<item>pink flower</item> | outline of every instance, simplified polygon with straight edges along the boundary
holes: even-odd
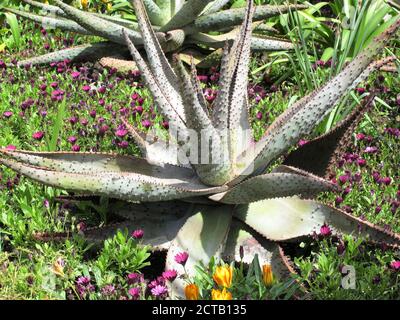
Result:
[[[149,128],[151,126],[151,122],[148,120],[144,120],[143,119],[142,124],[145,128]]]
[[[189,256],[190,255],[186,252],[183,252],[176,254],[174,257],[175,260],[178,264],[185,265]]]
[[[17,149],[16,146],[12,145],[8,145],[6,148],[6,150],[11,151],[13,151]]]
[[[390,185],[391,181],[391,178],[389,177],[385,177],[381,179],[381,182],[385,184],[386,185]]]
[[[303,139],[300,139],[299,143],[298,141],[298,146],[301,146],[299,147],[303,146],[308,143],[308,141]]]
[[[139,299],[140,295],[140,290],[141,292],[140,288],[136,287],[134,287],[128,290],[129,295],[133,298],[131,299]]]
[[[144,231],[142,229],[138,229],[133,231],[131,236],[135,239],[142,239],[144,235]]]
[[[356,134],[356,139],[361,141],[365,139],[366,135],[365,137],[365,134],[361,133],[357,133],[359,134]]]
[[[396,260],[398,261],[392,261],[390,265],[392,269],[396,270],[400,270],[400,260]]]
[[[115,134],[116,136],[121,138],[126,136],[128,133],[129,132],[125,129],[118,129]]]
[[[167,293],[168,291],[168,290],[165,286],[159,285],[158,285],[151,289],[152,296],[153,294],[155,297],[159,297]]]
[[[366,160],[361,158],[357,160],[357,164],[361,167],[365,166],[366,164]]]
[[[44,132],[40,131],[39,131],[37,132],[36,132],[32,135],[33,139],[37,140],[41,140],[44,136]]]
[[[72,78],[75,79],[79,78],[79,77],[81,73],[77,71],[75,71],[71,73]]]
[[[172,269],[173,270],[166,270],[166,271],[162,273],[162,277],[167,280],[172,282],[173,281],[176,279],[177,275],[177,271]]]
[[[82,90],[86,92],[90,91],[91,87],[88,85],[84,85],[82,88]]]
[[[321,226],[320,231],[320,235],[325,236],[330,236],[331,234],[331,230],[329,226],[325,224]]]
[[[10,118],[13,114],[13,112],[9,111],[5,111],[3,114],[4,117],[6,118]]]
[[[347,175],[341,175],[339,178],[339,180],[341,184],[345,184],[348,180],[349,179]]]
[[[136,273],[131,273],[127,275],[128,281],[128,283],[132,285],[132,284],[141,283],[144,281],[144,278],[142,274]]]
[[[75,136],[70,136],[67,140],[69,143],[74,144],[76,143],[77,139]]]

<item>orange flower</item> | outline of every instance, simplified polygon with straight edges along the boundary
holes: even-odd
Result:
[[[220,286],[227,288],[228,288],[232,285],[233,268],[234,267],[230,266],[225,265],[227,266],[219,266],[217,267],[213,276],[214,281]]]
[[[263,281],[266,286],[270,286],[273,284],[274,278],[271,265],[267,264],[266,264],[264,265],[263,266]]]
[[[64,275],[64,268],[61,257],[53,263],[52,268],[53,273],[54,273],[59,276],[63,277]]]
[[[212,300],[232,300],[232,294],[228,291],[226,291],[226,287],[225,289],[224,287],[222,291],[214,289],[212,289],[211,294]]]
[[[187,300],[198,300],[199,298],[199,288],[194,284],[190,284],[185,287],[185,295]]]

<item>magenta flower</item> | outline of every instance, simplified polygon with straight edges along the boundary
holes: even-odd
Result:
[[[133,231],[131,236],[135,239],[142,239],[144,235],[144,231],[142,229],[138,229]]]
[[[70,136],[67,140],[69,143],[74,144],[76,143],[77,139],[75,136]]]
[[[75,144],[75,146],[74,144],[71,148],[71,150],[75,152],[79,152],[80,150],[80,146]]]
[[[0,58],[0,69],[6,69],[6,63],[2,60]]]
[[[361,167],[365,166],[366,164],[366,160],[361,158],[357,160],[357,164]]]
[[[343,175],[339,176],[339,181],[341,184],[345,184],[349,179],[350,178],[346,175]]]
[[[146,119],[147,120],[143,120],[142,123],[142,124],[146,129],[150,127],[151,125],[151,121],[150,121]]]
[[[379,150],[378,149],[377,147],[373,147],[369,146],[370,147],[366,147],[364,151],[364,153],[372,153],[370,154],[375,153]]]
[[[118,147],[122,149],[126,149],[129,145],[128,141],[122,140],[124,141],[122,141],[118,143]]]
[[[158,285],[151,289],[152,296],[153,294],[155,297],[159,297],[162,296],[168,292],[168,290],[165,286],[159,285]]]
[[[34,139],[37,140],[41,140],[44,136],[44,132],[40,131],[36,132],[32,135],[33,140]]]
[[[72,78],[75,79],[79,78],[79,77],[81,73],[77,71],[75,71],[71,73]]]
[[[390,265],[392,269],[396,270],[400,270],[400,260],[396,260],[398,261],[392,261]]]
[[[90,117],[95,118],[97,114],[96,110],[91,110],[89,113]]]
[[[128,281],[128,282],[130,285],[138,283],[142,283],[144,280],[144,278],[142,274],[136,273],[131,273],[127,275]]]
[[[177,271],[172,269],[173,270],[166,270],[166,271],[162,273],[162,277],[166,280],[167,280],[171,282],[175,280],[177,276]]]
[[[331,234],[331,230],[329,226],[325,224],[321,226],[320,231],[320,235],[325,236],[330,236]]]
[[[116,292],[115,287],[114,285],[110,284],[106,285],[101,289],[101,291],[102,295],[107,296],[111,296]]]
[[[9,111],[5,111],[3,114],[4,117],[6,118],[10,118],[13,114],[13,112]]]
[[[300,139],[298,143],[298,146],[301,146],[299,147],[303,146],[308,143],[308,141],[303,139]]]
[[[142,114],[144,110],[143,107],[144,106],[136,106],[134,110],[139,114]]]
[[[188,259],[189,255],[187,252],[183,252],[176,254],[174,257],[175,260],[178,264],[185,265]]]
[[[12,145],[8,145],[6,148],[6,150],[11,151],[13,151],[17,149],[16,146]]]
[[[88,85],[84,85],[82,88],[82,90],[86,92],[90,91],[91,87]]]
[[[128,133],[129,132],[125,129],[118,129],[115,133],[116,136],[121,138],[126,136]]]
[[[128,294],[132,297],[132,299],[136,300],[139,299],[141,290],[137,287],[134,287],[128,290]]]
[[[256,115],[256,118],[259,120],[261,120],[263,116],[262,112],[260,111],[258,111]]]
[[[82,276],[78,278],[76,282],[79,286],[80,285],[84,286],[89,284],[91,280],[89,276]]]
[[[58,82],[53,82],[49,85],[53,88],[56,89],[58,86]]]
[[[381,182],[385,184],[386,185],[390,185],[391,183],[391,178],[389,177],[385,177],[381,179]]]
[[[357,133],[359,134],[356,134],[356,139],[361,141],[365,139],[366,135],[365,137],[365,134],[361,133]]]

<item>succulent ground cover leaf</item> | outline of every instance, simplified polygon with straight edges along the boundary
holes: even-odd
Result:
[[[400,246],[400,236],[327,205],[308,199],[318,192],[333,189],[334,185],[324,179],[333,155],[345,144],[351,129],[367,109],[360,107],[328,134],[295,151],[295,157],[268,173],[264,173],[274,159],[285,155],[304,135],[309,134],[346,91],[381,64],[372,61],[384,46],[386,41],[400,27],[400,19],[383,33],[339,74],[320,89],[302,99],[284,112],[268,129],[265,136],[256,143],[246,136],[244,145],[238,147],[237,142],[249,126],[248,113],[249,104],[246,89],[252,27],[253,2],[249,0],[243,15],[245,19],[236,39],[224,45],[220,82],[221,90],[209,113],[201,96],[194,69],[190,75],[178,62],[174,71],[161,52],[159,38],[155,35],[139,0],[134,0],[140,18],[138,22],[143,40],[147,42],[145,49],[151,58],[146,62],[122,26],[120,31],[154,98],[155,103],[170,124],[168,143],[178,148],[175,159],[170,159],[160,152],[159,162],[148,150],[149,141],[132,127],[127,126],[147,159],[109,154],[87,153],[58,153],[0,150],[0,163],[26,176],[44,184],[87,194],[100,195],[136,203],[126,205],[119,213],[130,221],[124,224],[127,228],[142,227],[148,233],[148,241],[157,247],[168,249],[166,267],[180,270],[174,255],[183,251],[190,253],[185,267],[188,274],[193,274],[195,265],[200,262],[207,264],[212,257],[237,256],[237,248],[244,245],[247,262],[257,253],[261,264],[270,263],[278,278],[288,277],[292,271],[277,242],[291,241],[317,233],[323,225],[329,225],[334,233],[365,237],[370,241],[387,243],[393,247]],[[187,148],[207,153],[212,149],[226,156],[227,163],[215,162],[198,163],[189,158]],[[321,161],[314,162],[315,168],[303,164],[302,153],[308,147],[317,158],[317,148],[321,144],[327,143],[327,149],[320,150]],[[213,144],[200,149],[202,136],[191,139],[190,133],[201,133],[202,129],[212,133]],[[171,297],[182,297],[186,281],[180,278],[171,283]],[[113,225],[104,230],[93,229],[86,233],[92,239],[103,237],[121,226]],[[182,109],[177,108],[173,95],[181,97]],[[183,7],[182,3],[170,12]],[[373,100],[371,95],[367,107]],[[154,2],[161,7],[162,2]]]
[[[239,28],[245,16],[245,8],[223,10],[227,0],[188,0],[176,1],[132,0],[137,19],[143,21],[146,15],[154,30],[163,51],[168,52],[179,52],[194,44],[200,53],[202,45],[213,51],[224,46],[225,41],[233,41],[235,33],[231,31]],[[122,28],[133,43],[141,50],[148,42],[143,40],[138,30],[140,29],[138,23],[115,16],[99,13],[95,13],[79,10],[59,0],[55,0],[53,5],[30,0],[22,0],[32,7],[41,9],[41,14],[35,14],[10,8],[4,8],[26,18],[40,23],[44,26],[57,27],[63,30],[77,32],[83,34],[100,36],[112,42],[125,45]],[[308,8],[303,5],[282,5],[278,6],[266,5],[259,5],[256,10],[254,29],[260,34],[254,34],[251,43],[251,48],[264,51],[285,50],[290,50],[294,48],[291,43],[281,39],[266,36],[265,32],[277,32],[263,24],[266,18],[285,13],[291,10],[300,10]],[[199,66],[205,67],[218,63],[219,54],[209,58],[204,63],[196,62]],[[29,60],[31,64],[41,63],[42,59]],[[46,56],[53,59],[51,62],[56,62],[58,55]],[[209,35],[209,31],[221,33],[218,35]],[[26,61],[21,61],[21,65],[27,65]]]

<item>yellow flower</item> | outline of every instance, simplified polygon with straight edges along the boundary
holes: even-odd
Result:
[[[111,2],[107,3],[107,7],[106,5],[107,11],[111,11],[112,9],[112,3]]]
[[[83,9],[87,9],[88,5],[88,0],[81,0],[81,4]]]
[[[64,272],[63,270],[64,268],[62,263],[62,259],[58,259],[53,263],[52,268],[53,273],[54,273],[59,276],[64,276]]]
[[[185,287],[185,295],[187,300],[198,300],[199,298],[199,288],[194,284],[190,284]]]
[[[232,282],[233,268],[232,266],[226,266],[219,266],[217,267],[213,276],[214,281],[220,286],[228,288],[231,286]]]
[[[274,278],[271,265],[267,264],[266,264],[264,265],[263,266],[263,281],[266,286],[271,286],[274,280]]]
[[[226,291],[226,287],[225,289],[224,287],[222,291],[214,289],[212,289],[211,294],[212,300],[232,300],[232,294],[228,291]]]

